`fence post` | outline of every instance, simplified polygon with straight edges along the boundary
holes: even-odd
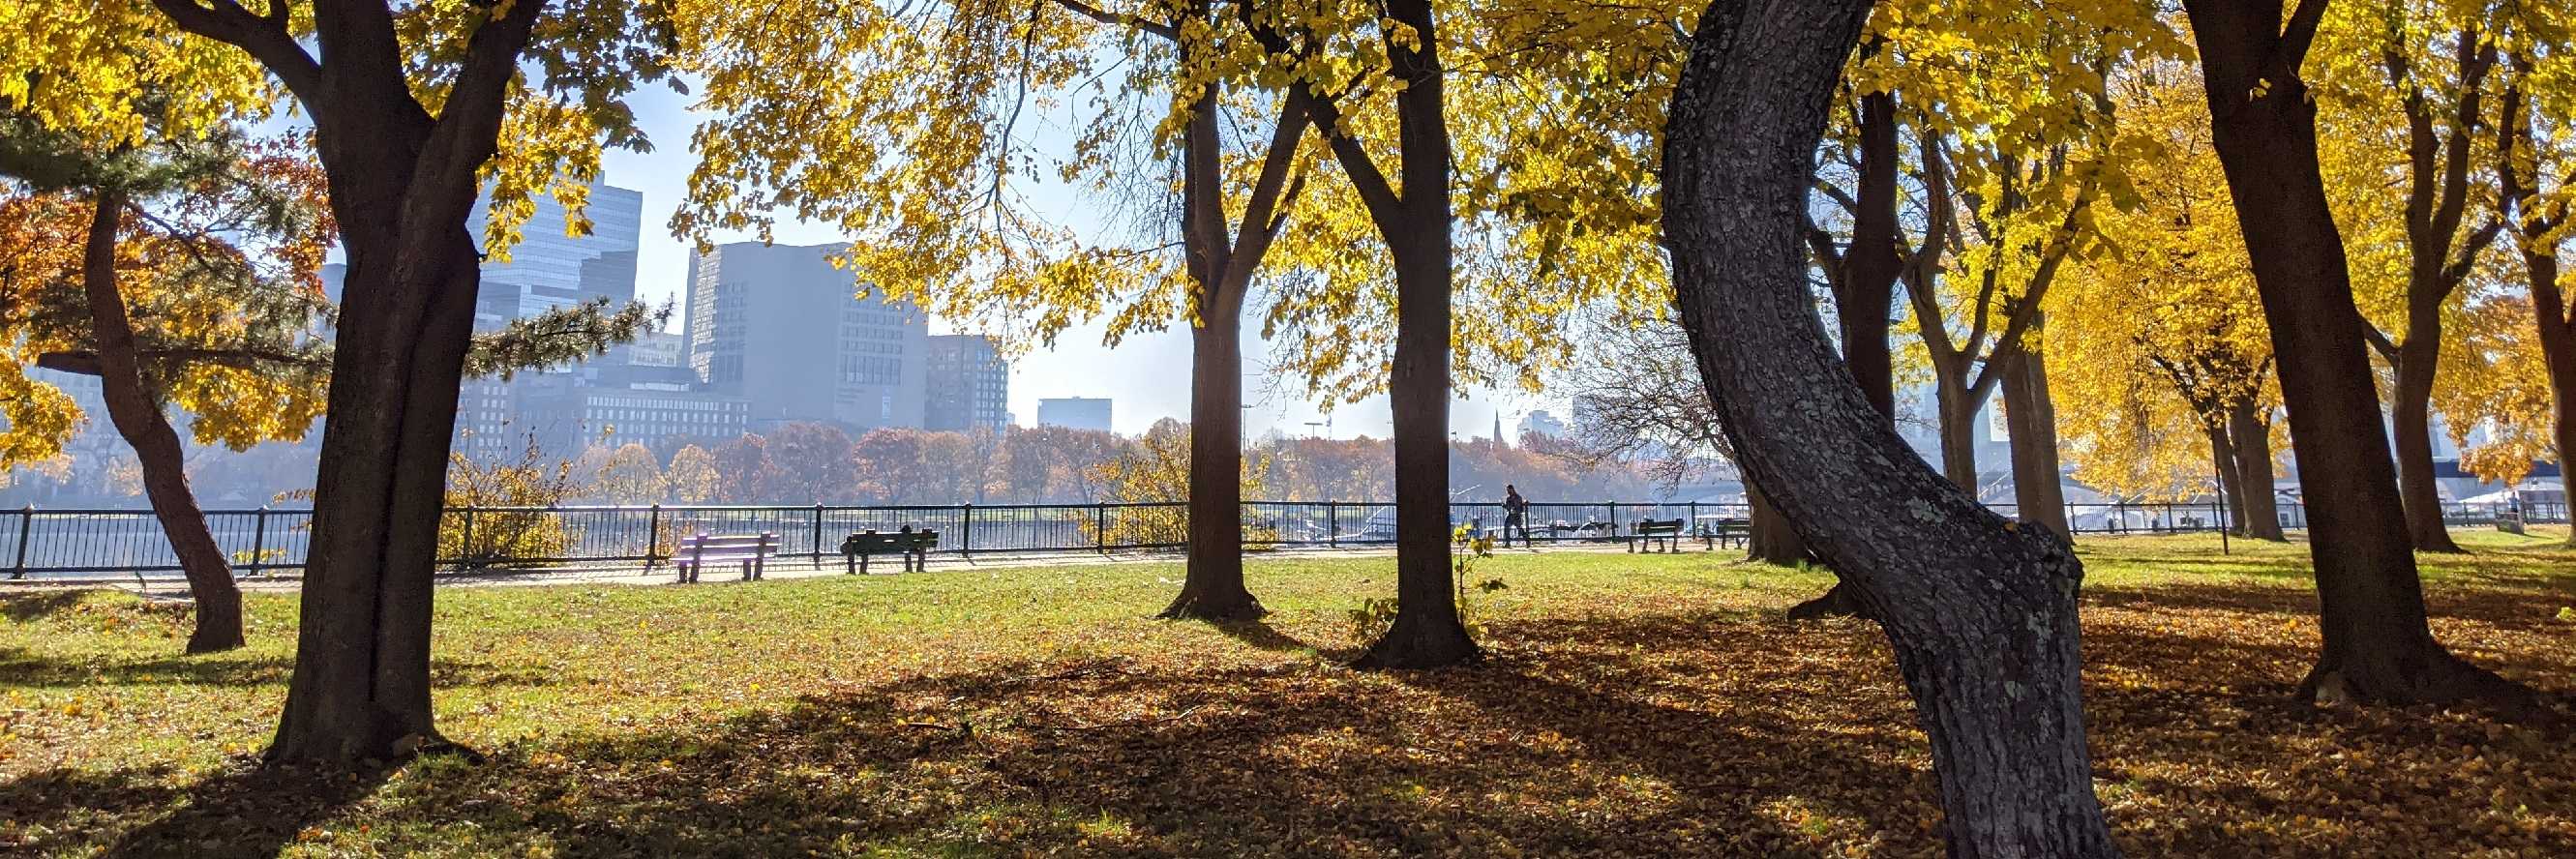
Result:
[[[971,502],[961,506],[961,519],[959,551],[962,556],[971,556],[971,546],[974,506]]]
[[[1611,501],[1604,505],[1608,507],[1608,520],[1614,537],[1618,533],[1617,505],[1616,501]]]
[[[644,553],[645,557],[644,574],[650,574],[658,557],[660,524],[662,509],[660,503],[651,504],[648,522],[648,538]]]
[[[1106,503],[1095,503],[1095,550],[1105,555],[1106,547]]]
[[[1325,503],[1328,528],[1328,547],[1338,548],[1338,526],[1337,503],[1329,501]]]
[[[12,569],[11,580],[23,579],[26,572],[26,561],[33,517],[35,512],[35,506],[30,504],[22,507],[15,561]]]
[[[824,508],[823,504],[817,503],[812,509],[810,555],[809,561],[819,569],[821,549],[823,544],[822,527]]]
[[[264,558],[264,546],[265,526],[270,508],[264,505],[255,512],[254,532],[248,568],[256,573],[265,567]]]

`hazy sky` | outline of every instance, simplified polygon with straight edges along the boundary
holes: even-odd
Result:
[[[1186,328],[1127,337],[1115,350],[1101,347],[1100,327],[1091,325],[1063,332],[1052,350],[1031,353],[1014,362],[1009,407],[1018,423],[1032,423],[1039,398],[1081,396],[1114,398],[1115,430],[1137,434],[1162,417],[1187,418],[1190,345]],[[638,297],[655,304],[682,296],[690,248],[667,233],[668,220],[683,195],[696,158],[687,145],[695,123],[688,108],[690,99],[650,85],[633,98],[639,120],[657,147],[656,152],[640,154],[612,150],[605,159],[605,182],[642,191],[644,212],[637,287]],[[1248,345],[1246,359],[1246,437],[1257,437],[1273,429],[1290,436],[1310,433],[1307,423],[1326,419],[1314,405],[1291,397],[1265,395],[1271,387],[1262,371],[1267,345]],[[1451,404],[1451,428],[1462,436],[1489,434],[1497,414],[1512,434],[1522,412],[1553,407],[1562,416],[1563,406],[1514,392],[1479,390]],[[1333,410],[1331,431],[1339,437],[1388,435],[1390,416],[1383,395]],[[777,243],[805,245],[845,240],[846,236],[825,224],[782,223],[774,233]],[[1039,204],[1063,213],[1079,229],[1086,205],[1077,197],[1040,191]],[[1035,130],[1038,135],[1061,136],[1061,122]],[[750,234],[719,234],[717,242],[754,239]],[[953,330],[945,321],[933,320],[933,334]]]

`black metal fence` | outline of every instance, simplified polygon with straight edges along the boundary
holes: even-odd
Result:
[[[1186,544],[1186,505],[1157,503],[853,506],[597,506],[457,508],[442,515],[439,564],[451,570],[666,563],[682,537],[694,534],[770,533],[780,535],[783,556],[818,561],[836,555],[843,536],[860,531],[930,530],[940,534],[938,551],[960,555],[1041,552],[1122,552],[1173,549]],[[180,568],[154,516],[145,510],[28,508],[0,513],[0,555],[10,578],[174,575]],[[1713,534],[1749,515],[1743,504],[1607,501],[1592,503],[1531,503],[1527,537],[1542,544],[1623,541],[1641,520],[1683,520],[1688,534]],[[1241,505],[1247,544],[1254,548],[1391,545],[1396,533],[1390,502],[1254,502]],[[208,525],[239,573],[301,568],[310,541],[310,510],[207,510]],[[2227,519],[2223,507],[2208,503],[2068,504],[2068,521],[2077,534],[2213,532]],[[1506,516],[1498,502],[1453,502],[1450,522],[1483,532],[1500,532]],[[2527,504],[2517,509],[2526,522],[2566,522],[2564,504]],[[2456,525],[2491,522],[2499,510],[2462,507],[2445,513]],[[2305,510],[2285,503],[2278,514],[2285,529],[2305,528]],[[1996,513],[2016,516],[2014,505],[1996,505]]]

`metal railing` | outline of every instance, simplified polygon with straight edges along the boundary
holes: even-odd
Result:
[[[931,530],[940,533],[937,551],[964,556],[989,553],[1154,551],[1185,546],[1187,513],[1184,502],[1143,503],[844,506],[722,506],[690,505],[451,508],[442,515],[439,565],[452,570],[667,562],[680,539],[691,534],[772,533],[779,535],[785,559],[836,557],[841,539],[857,531]],[[152,513],[133,509],[39,509],[0,512],[0,562],[6,562],[7,578],[172,575],[181,569]],[[1392,545],[1396,521],[1391,502],[1249,502],[1241,505],[1248,549]],[[1627,539],[1641,519],[1683,520],[1690,535],[1712,534],[1750,514],[1742,504],[1604,501],[1532,503],[1527,510],[1528,539],[1543,543],[1614,542]],[[206,510],[208,525],[238,573],[301,569],[310,542],[311,510]],[[2228,519],[2222,506],[2206,503],[2068,504],[2067,519],[2076,534],[2156,534],[2215,531]],[[1501,532],[1506,512],[1495,502],[1451,503],[1450,522],[1484,532]],[[2518,509],[2524,522],[2566,522],[2564,504],[2523,504]],[[2492,522],[2497,511],[2463,507],[2445,512],[2456,525]],[[2306,527],[2301,505],[2283,504],[2279,520],[2287,530]],[[1992,506],[2001,515],[2016,516],[2014,504]]]

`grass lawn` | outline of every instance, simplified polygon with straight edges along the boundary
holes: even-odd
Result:
[[[442,730],[490,759],[434,758],[378,778],[331,782],[249,766],[273,726],[291,667],[294,596],[250,597],[251,649],[208,657],[181,657],[185,619],[115,593],[0,592],[0,851],[42,855],[659,855],[1937,855],[1928,755],[1879,632],[1863,622],[1788,623],[1780,610],[1826,587],[1826,575],[1737,563],[1731,554],[1502,554],[1477,569],[1510,587],[1470,598],[1491,658],[1473,669],[1423,674],[1358,674],[1339,664],[1357,653],[1348,609],[1393,591],[1391,558],[1254,559],[1251,584],[1273,614],[1266,622],[1230,627],[1148,620],[1177,589],[1178,564],[1030,568],[672,587],[450,588],[439,593],[436,678]],[[2419,709],[2311,709],[2287,702],[2317,643],[2303,548],[2170,536],[2087,541],[2087,694],[2099,792],[2130,855],[2576,856],[2576,741],[2466,715]],[[2462,532],[2476,555],[2425,560],[2436,633],[2462,655],[2562,697],[2576,689],[2575,559],[2549,539]]]

